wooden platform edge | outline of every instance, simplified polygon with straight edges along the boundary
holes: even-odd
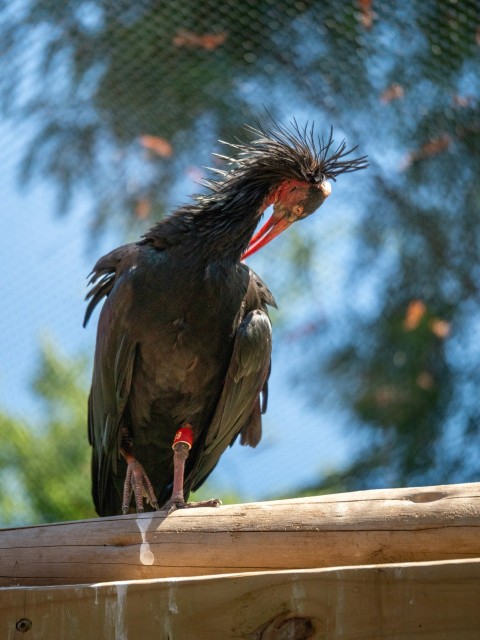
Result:
[[[470,559],[480,557],[480,482],[460,485],[378,490],[319,496],[299,499],[224,506],[217,509],[195,509],[178,511],[167,517],[164,512],[157,512],[5,530],[0,530],[0,586],[70,584],[259,571],[296,570],[340,566]]]
[[[431,640],[439,638],[477,640],[480,627],[480,560],[377,565],[220,575],[194,578],[175,578],[65,586],[0,588],[0,627],[7,640],[18,640],[21,631],[28,631],[27,637],[33,640],[52,638],[82,639],[86,637],[101,637],[107,640],[135,640],[147,637],[176,638],[193,638],[197,640],[225,640],[239,638],[261,640],[317,638],[323,640],[362,639]]]

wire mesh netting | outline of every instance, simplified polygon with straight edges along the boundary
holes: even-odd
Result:
[[[18,0],[1,3],[1,187],[3,198],[1,313],[2,363],[0,382],[0,416],[3,444],[0,454],[0,523],[18,523],[93,515],[89,491],[89,449],[86,436],[86,405],[97,315],[85,332],[81,328],[86,277],[97,257],[125,241],[134,239],[199,188],[209,166],[220,166],[211,151],[223,151],[217,140],[248,139],[243,125],[274,118],[315,122],[317,132],[333,136],[369,155],[369,171],[340,177],[326,206],[249,261],[275,293],[280,310],[274,313],[274,356],[269,411],[265,417],[263,441],[255,451],[233,446],[209,480],[208,492],[245,500],[331,490],[470,480],[479,474],[479,217],[479,92],[480,8],[477,2],[433,0],[417,3],[313,1],[281,2],[66,1]]]

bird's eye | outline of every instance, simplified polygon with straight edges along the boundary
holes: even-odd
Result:
[[[302,215],[304,208],[303,210],[303,206],[299,205],[295,205],[292,209],[292,211],[294,214],[294,215],[298,217]]]

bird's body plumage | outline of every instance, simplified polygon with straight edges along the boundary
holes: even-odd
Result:
[[[98,303],[104,301],[99,320],[92,385],[89,400],[89,439],[93,449],[92,462],[93,496],[99,515],[120,514],[128,454],[132,450],[144,468],[161,506],[168,499],[174,479],[172,444],[177,430],[187,423],[193,432],[193,445],[185,465],[184,494],[199,487],[215,466],[224,450],[240,435],[242,443],[256,446],[261,436],[261,412],[265,410],[266,388],[270,368],[271,327],[266,306],[276,303],[261,279],[241,261],[264,209],[271,203],[285,226],[313,212],[326,198],[325,179],[359,167],[364,160],[341,161],[347,153],[343,144],[328,159],[332,138],[318,150],[313,143],[313,132],[275,128],[269,138],[264,131],[256,131],[264,136],[248,146],[233,145],[241,154],[236,168],[229,172],[219,171],[221,178],[207,182],[210,191],[154,226],[139,242],[120,247],[99,260],[93,270],[85,323]]]
[[[195,442],[186,466],[186,492],[200,485],[213,468],[221,454],[243,428],[248,429],[255,420],[257,432],[261,423],[256,408],[257,397],[265,385],[270,364],[271,332],[266,304],[275,305],[272,295],[256,274],[239,260],[225,255],[221,238],[206,251],[204,242],[199,246],[204,221],[199,214],[180,242],[173,242],[170,218],[159,224],[138,243],[123,246],[100,259],[92,272],[98,289],[92,288],[88,313],[106,295],[99,321],[93,380],[89,403],[89,439],[94,448],[93,464],[94,496],[97,511],[103,515],[118,513],[127,464],[118,456],[123,428],[127,429],[135,444],[135,454],[142,463],[157,493],[159,504],[167,500],[173,476],[172,443],[177,430],[185,421],[193,426]],[[260,330],[264,340],[241,363],[232,359],[237,335],[251,312],[256,324],[263,323]],[[231,426],[229,419],[213,421],[223,389],[229,397],[236,391],[236,410],[240,415]],[[254,385],[246,386],[240,371],[238,382],[228,380],[227,373],[230,366],[232,370],[253,368]],[[245,442],[256,444],[260,434],[250,433]],[[215,430],[216,447],[212,447],[212,436],[207,433],[210,426]],[[244,249],[252,233],[249,229],[239,251]]]

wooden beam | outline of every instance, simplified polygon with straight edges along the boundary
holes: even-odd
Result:
[[[5,586],[69,584],[212,574],[373,564],[480,558],[480,483],[471,484],[402,489],[377,490],[299,499],[226,506],[216,509],[195,509],[178,511],[167,517],[159,512],[4,530],[0,531],[0,584]]]
[[[437,640],[441,638],[456,640],[478,640],[480,627],[480,560],[355,567],[279,572],[251,573],[199,578],[184,578],[61,587],[21,587],[0,589],[0,625],[2,639],[13,640],[23,637],[16,629],[29,630],[25,637],[31,640],[100,638],[107,640],[140,640],[147,638],[217,640],[248,638],[253,640],[303,640],[309,638],[321,640]]]

